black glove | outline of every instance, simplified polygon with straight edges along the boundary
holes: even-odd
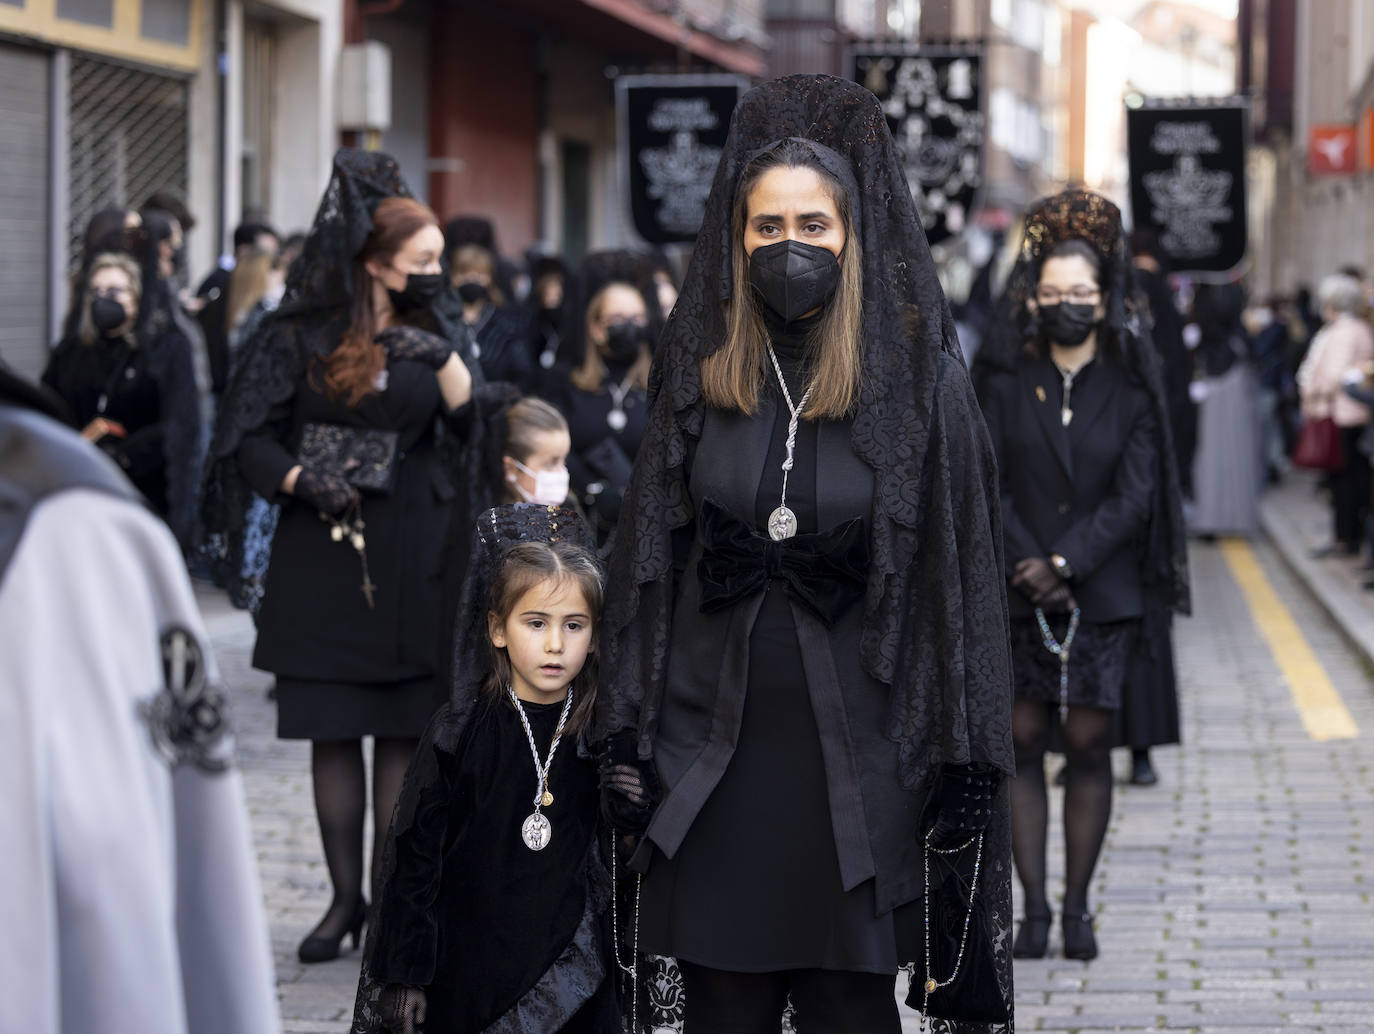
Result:
[[[453,344],[445,338],[411,327],[394,327],[382,332],[379,338],[383,343],[390,358],[396,360],[409,360],[424,363],[436,371],[440,370],[455,352]]]
[[[935,821],[927,836],[927,843],[938,848],[954,847],[986,829],[991,820],[994,800],[1002,779],[1002,773],[990,765],[976,763],[965,765],[944,764],[932,792],[932,803],[935,808]]]
[[[298,475],[294,489],[294,495],[327,516],[336,517],[343,513],[360,500],[358,490],[339,474],[303,467]]]
[[[380,1003],[383,1019],[389,1030],[396,1034],[418,1034],[422,1031],[426,1016],[426,996],[421,989],[409,986],[393,984],[384,989]]]
[[[654,764],[637,758],[635,731],[627,729],[614,733],[602,744],[598,754],[600,778],[602,815],[606,822],[620,833],[643,836],[661,796],[660,788]]]

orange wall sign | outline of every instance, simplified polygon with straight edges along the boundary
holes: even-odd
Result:
[[[1357,169],[1358,160],[1356,127],[1352,125],[1315,125],[1310,128],[1308,144],[1308,171],[1314,175],[1355,173]]]

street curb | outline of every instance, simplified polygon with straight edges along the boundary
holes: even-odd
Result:
[[[1338,629],[1342,636],[1368,666],[1374,667],[1374,622],[1370,618],[1368,608],[1354,592],[1326,570],[1321,563],[1308,555],[1298,530],[1262,498],[1260,506],[1260,525],[1266,537],[1286,566],[1318,606]]]

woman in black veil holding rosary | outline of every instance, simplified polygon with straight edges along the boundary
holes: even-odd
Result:
[[[902,966],[914,967],[909,1003],[947,1030],[988,1032],[1010,1029],[1010,859],[1006,775],[1012,771],[1011,684],[995,462],[901,164],[877,99],[857,84],[826,76],[792,76],[757,87],[737,107],[683,290],[656,355],[645,438],[627,491],[610,568],[598,715],[606,811],[622,838],[643,835],[630,867],[643,874],[641,894],[625,893],[616,914],[621,950],[675,957],[682,969],[687,1034],[777,1031],[789,998],[799,1031],[899,1032],[893,981]],[[641,983],[627,998],[639,1024],[661,1026]]]
[[[1046,888],[1047,792],[1043,757],[1055,739],[1066,755],[1064,821],[1066,872],[1061,921],[1064,957],[1087,960],[1098,954],[1088,899],[1089,886],[1110,817],[1112,723],[1129,672],[1151,685],[1171,673],[1170,618],[1189,609],[1186,536],[1159,362],[1140,316],[1145,311],[1132,286],[1132,268],[1117,206],[1095,192],[1075,189],[1039,201],[1026,215],[1022,253],[1009,278],[994,331],[979,354],[980,397],[1000,463],[1016,692],[1013,725],[1017,770],[1013,791],[1013,847],[1026,910],[1012,950],[1017,957],[1040,958],[1047,954],[1051,919]]]

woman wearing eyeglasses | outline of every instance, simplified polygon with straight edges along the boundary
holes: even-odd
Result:
[[[1016,696],[1012,721],[1017,770],[1012,803],[1014,861],[1024,890],[1025,914],[1012,949],[1016,957],[1040,958],[1047,954],[1051,917],[1046,887],[1047,794],[1043,761],[1054,731],[1067,758],[1064,816],[1066,868],[1062,915],[1064,957],[1087,960],[1098,954],[1088,899],[1089,884],[1110,818],[1112,721],[1128,670],[1151,661],[1151,650],[1167,647],[1167,614],[1186,607],[1186,557],[1177,485],[1156,358],[1139,328],[1118,209],[1101,196],[1080,189],[1043,200],[1027,214],[1025,243],[1002,305],[1006,325],[1020,328],[1017,340],[994,344],[983,357],[993,369],[983,380],[982,404],[999,462]]]

